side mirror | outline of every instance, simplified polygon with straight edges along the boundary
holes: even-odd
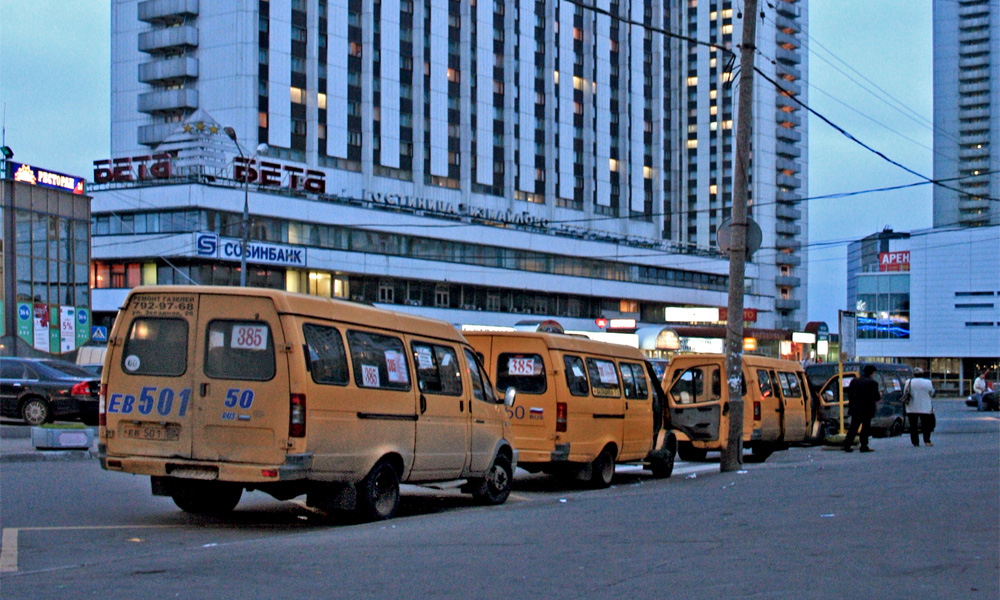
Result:
[[[505,406],[509,408],[513,406],[515,400],[516,392],[515,388],[512,386],[507,388],[504,397],[504,402]]]

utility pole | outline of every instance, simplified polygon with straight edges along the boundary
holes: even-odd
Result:
[[[744,0],[742,39],[740,46],[740,74],[737,121],[736,157],[730,233],[728,307],[726,338],[726,367],[728,390],[729,423],[727,440],[720,457],[720,471],[724,472],[742,469],[744,408],[742,396],[742,360],[744,331],[743,324],[745,265],[747,250],[747,226],[748,168],[750,157],[750,139],[752,116],[754,61],[756,30],[757,0]]]

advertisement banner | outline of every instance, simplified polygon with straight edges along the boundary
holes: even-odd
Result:
[[[34,304],[33,309],[33,328],[32,347],[38,350],[48,352],[50,347],[49,335],[50,323],[50,314],[49,307],[45,304]]]
[[[840,352],[844,362],[856,357],[857,318],[855,312],[849,311],[839,311],[839,320]]]
[[[59,323],[60,327],[60,352],[63,353],[69,352],[75,349],[76,334],[75,327],[76,316],[74,307],[66,306],[59,307],[60,315]]]
[[[50,305],[50,313],[49,346],[49,353],[56,354],[60,352],[61,339],[60,324],[60,310],[58,305]]]
[[[85,307],[76,307],[75,347],[78,348],[84,345],[90,340],[91,332],[91,325],[90,310]]]
[[[894,252],[883,252],[879,253],[879,272],[906,271],[910,271],[910,251],[898,251]]]
[[[247,262],[254,264],[265,264],[290,266],[306,268],[306,248],[279,244],[249,241],[247,252]],[[194,252],[195,256],[207,258],[215,258],[223,260],[240,261],[242,253],[242,241],[234,238],[224,238],[212,233],[199,232],[194,234]]]
[[[33,309],[31,303],[17,302],[17,336],[23,340],[26,344],[33,344]]]

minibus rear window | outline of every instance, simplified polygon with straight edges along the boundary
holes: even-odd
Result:
[[[186,320],[177,318],[144,318],[133,319],[124,344],[122,355],[122,367],[125,374],[134,375],[179,376],[186,372],[187,360],[188,324]]]
[[[676,376],[670,389],[669,394],[676,404],[695,404],[709,402],[717,402],[721,397],[721,379],[719,367],[709,366],[693,367]]]
[[[348,330],[347,335],[353,366],[355,383],[358,387],[397,390],[410,390],[410,379],[406,357],[405,347],[399,338],[364,331]]]
[[[568,355],[564,357],[567,385],[571,394],[575,396],[589,396],[590,391],[584,363],[581,357]]]
[[[257,321],[212,320],[208,325],[206,339],[206,349],[204,370],[206,376],[216,379],[268,381],[275,376],[275,362],[274,345],[269,326],[265,323]]]
[[[529,394],[544,394],[547,389],[547,382],[543,359],[537,354],[502,353],[497,358],[496,384],[499,391],[505,394],[507,387],[513,387],[518,393]]]
[[[621,392],[619,379],[616,367],[614,362],[610,361],[592,358],[587,358],[586,360],[591,383],[593,396],[598,397],[621,397]]]

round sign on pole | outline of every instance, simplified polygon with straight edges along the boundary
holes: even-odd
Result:
[[[750,256],[760,248],[762,244],[762,231],[759,225],[752,219],[748,217],[747,221],[746,244],[747,256]],[[732,223],[730,217],[726,217],[720,223],[717,230],[717,242],[721,251],[728,253],[731,247],[731,231]]]

